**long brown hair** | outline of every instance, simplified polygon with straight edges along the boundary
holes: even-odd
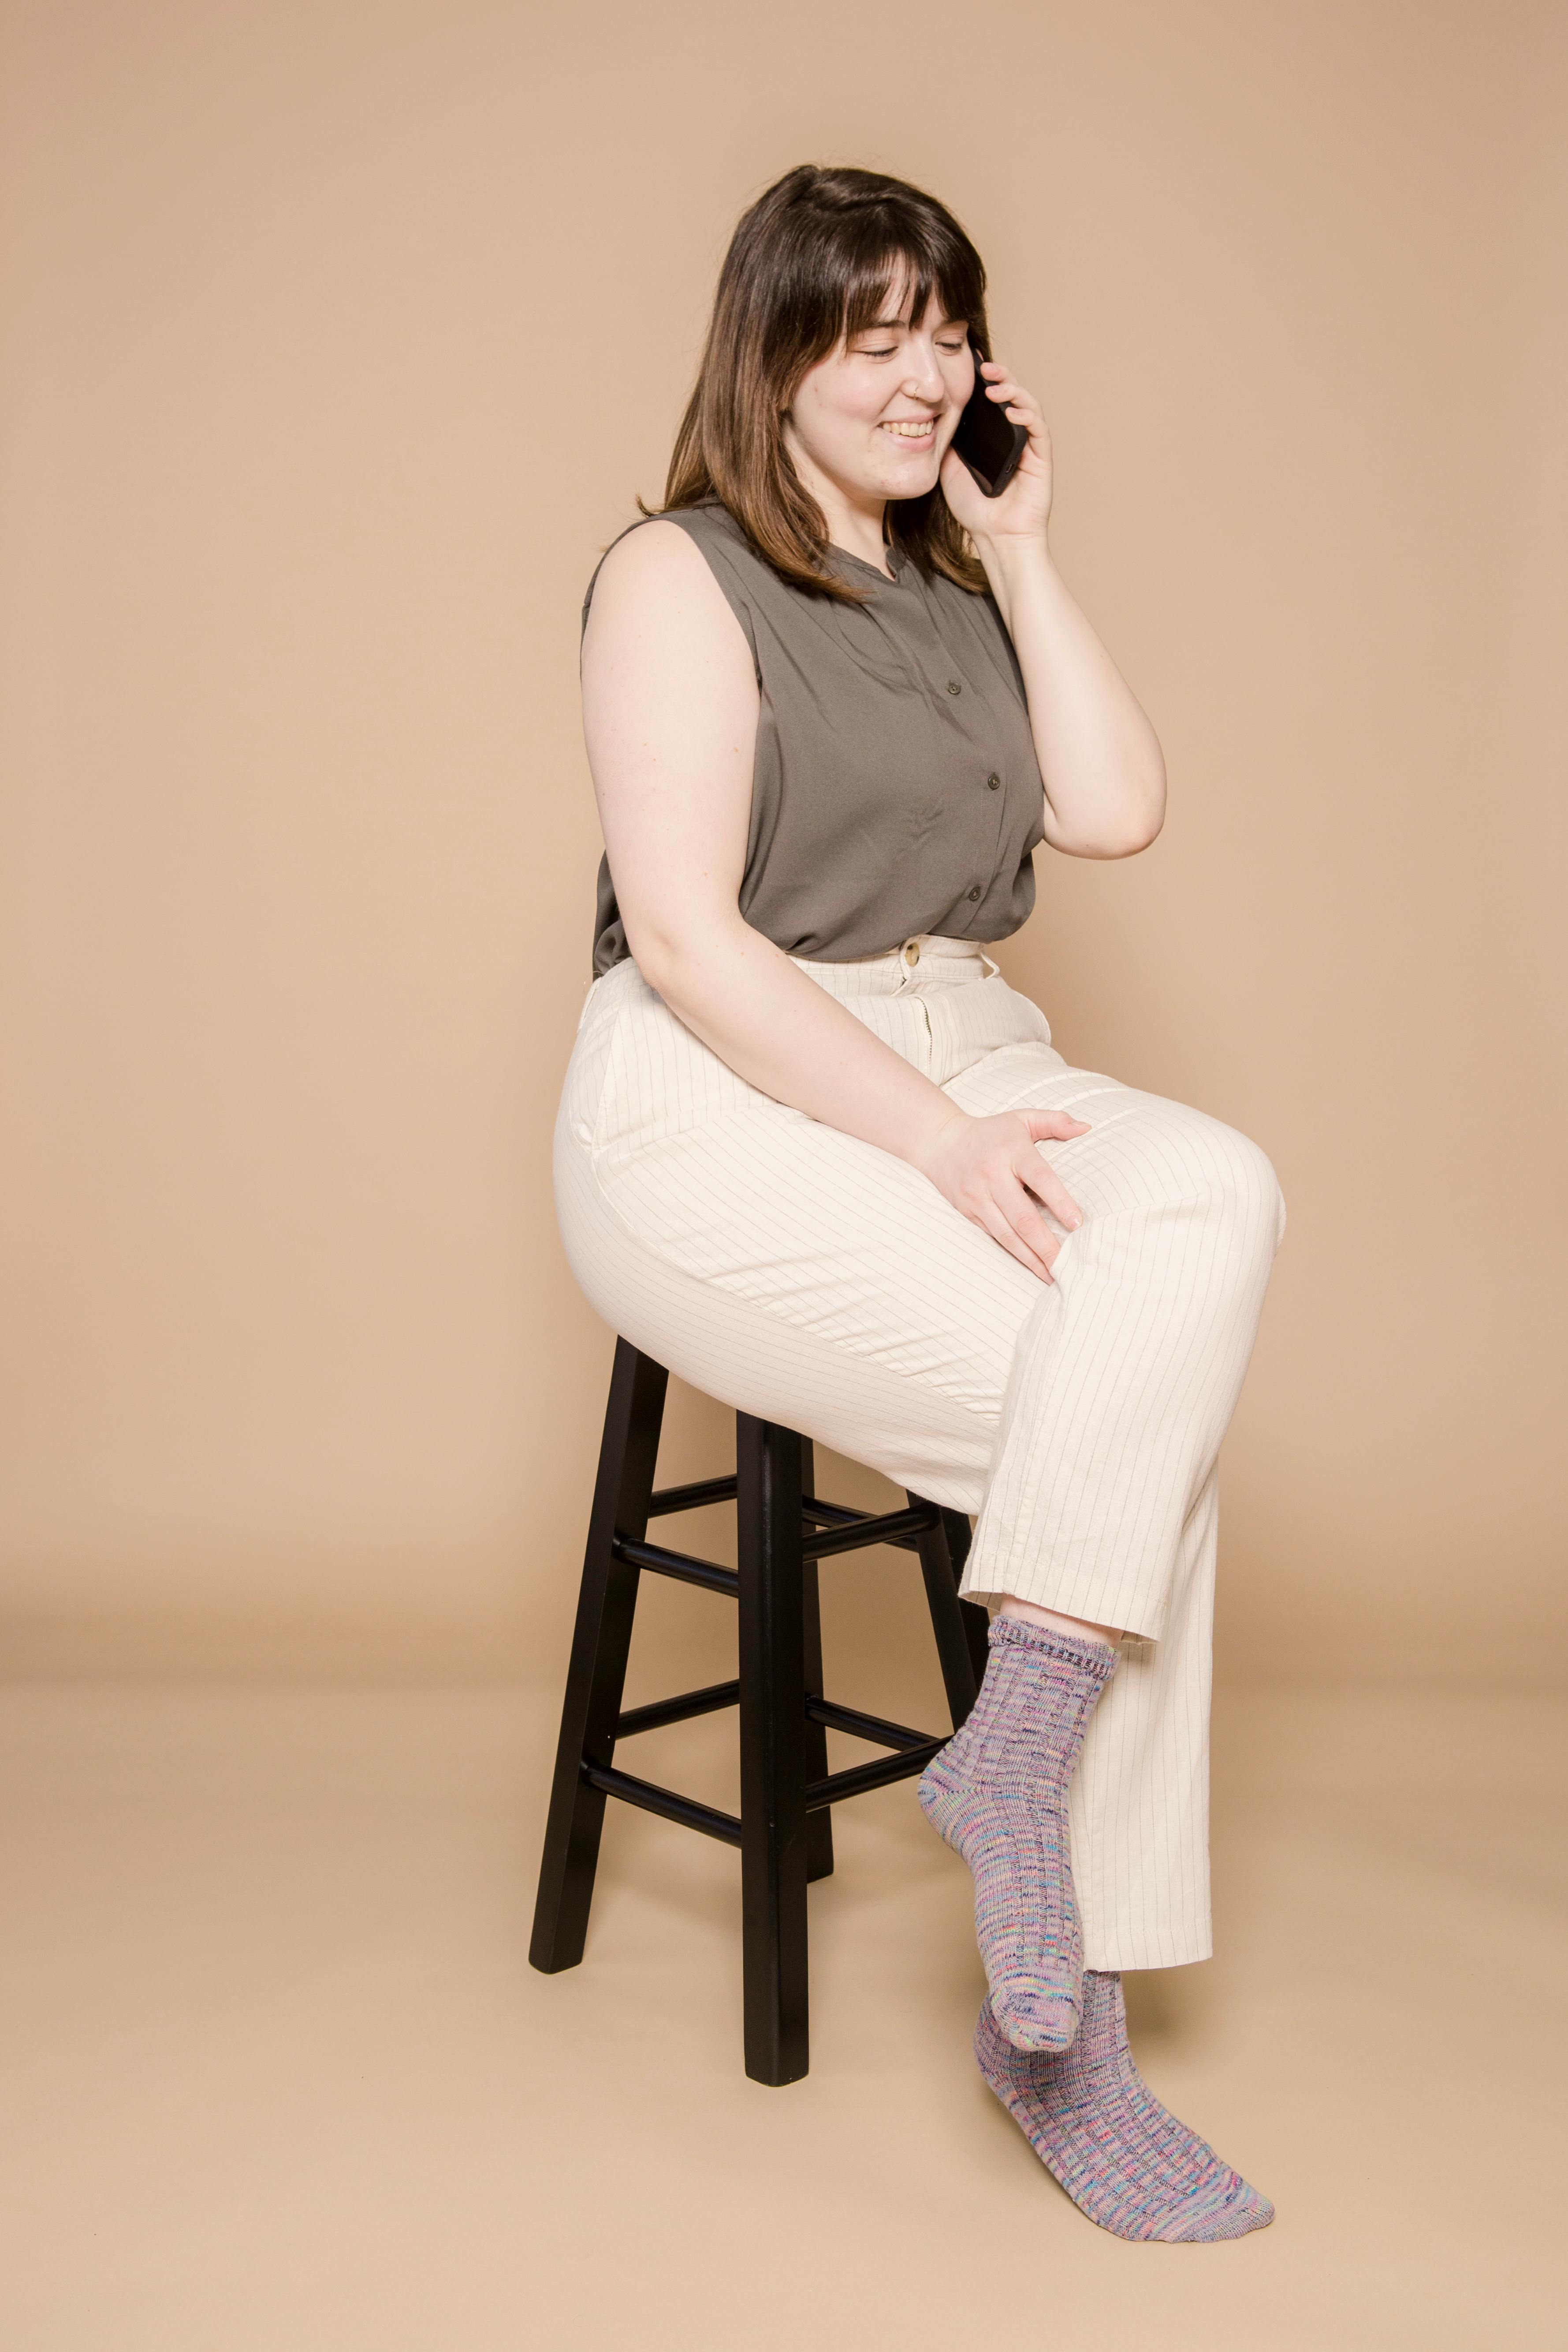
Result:
[[[862,169],[805,165],[777,180],[741,217],[722,266],[698,379],[675,441],[662,509],[637,503],[645,516],[721,499],[763,556],[793,583],[845,601],[860,601],[870,593],[847,584],[826,570],[827,526],[820,507],[801,481],[783,440],[783,417],[805,371],[837,345],[876,324],[886,295],[907,274],[917,321],[934,292],[947,318],[965,320],[979,357],[991,356],[984,307],[985,273],[979,254],[956,219],[937,200],[906,182]],[[888,538],[927,576],[937,572],[972,592],[984,589],[986,575],[935,485],[923,497],[888,503]]]

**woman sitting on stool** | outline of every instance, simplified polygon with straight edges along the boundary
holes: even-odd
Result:
[[[1104,859],[1147,846],[1163,820],[1164,763],[1149,721],[1052,564],[1050,440],[1036,401],[989,352],[982,261],[954,217],[921,190],[875,173],[800,166],[742,217],[724,263],[698,384],[678,436],[664,505],[612,542],[589,584],[582,653],[586,739],[604,835],[591,983],[560,1106],[553,1170],[562,1236],[582,1290],[608,1325],[705,1392],[827,1444],[933,1501],[979,1515],[962,1590],[996,1607],[977,1706],[919,1784],[925,1815],[971,1866],[987,1991],[974,2042],[983,2075],[1080,2209],[1119,2236],[1169,2241],[1237,2237],[1270,2221],[1273,2207],[1147,2091],[1128,2050],[1120,1972],[1202,1960],[1211,1948],[1205,1806],[1217,1454],[1247,1366],[1285,1214],[1272,1167],[1252,1141],[1204,1113],[1065,1063],[1042,1013],[984,953],[1032,912],[1035,845]],[[1029,445],[1009,485],[990,499],[950,445],[977,370]]]

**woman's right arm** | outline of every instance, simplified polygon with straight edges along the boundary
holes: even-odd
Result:
[[[1012,1255],[1046,1281],[1059,1242],[1037,1202],[1070,1231],[1079,1213],[1035,1143],[1085,1132],[1085,1124],[1058,1112],[1016,1111],[973,1118],[741,916],[738,902],[747,851],[759,695],[747,641],[699,548],[678,524],[654,520],[627,533],[606,555],[597,576],[583,645],[584,728],[606,853],[627,944],[642,975],[685,1024],[745,1080],[771,1097],[906,1160]]]

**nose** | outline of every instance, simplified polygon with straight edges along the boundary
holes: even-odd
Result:
[[[934,341],[916,341],[910,352],[908,370],[901,387],[906,396],[940,405],[945,397],[945,385]]]

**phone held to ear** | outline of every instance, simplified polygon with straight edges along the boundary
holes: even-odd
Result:
[[[951,446],[989,499],[999,496],[1010,481],[1028,444],[1027,431],[1006,417],[1004,405],[988,398],[988,380],[980,373],[980,354],[972,348],[975,362],[974,389],[960,417]]]

